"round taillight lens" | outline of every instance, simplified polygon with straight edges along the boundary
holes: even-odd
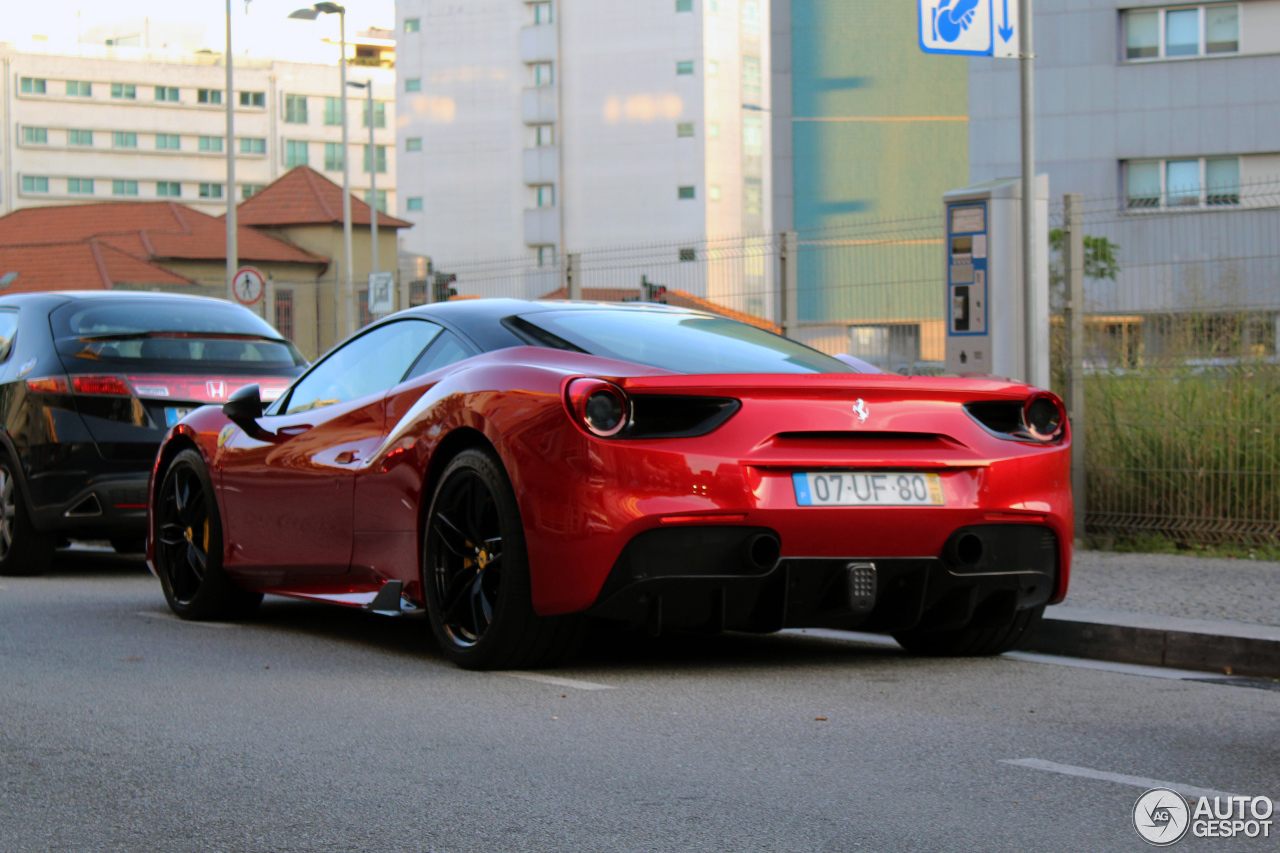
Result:
[[[600,437],[610,437],[618,434],[627,426],[629,418],[629,406],[625,391],[613,384],[602,380],[578,379],[570,383],[568,389],[568,399],[571,411],[580,425],[593,435]]]
[[[1063,433],[1065,421],[1065,412],[1062,404],[1056,396],[1042,393],[1030,398],[1024,406],[1023,415],[1024,424],[1031,437],[1040,441],[1051,441],[1060,437]]]

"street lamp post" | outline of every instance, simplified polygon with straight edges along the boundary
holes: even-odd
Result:
[[[362,83],[358,82],[347,82],[348,86],[365,89],[367,97],[366,104],[366,113],[369,130],[369,139],[368,146],[370,162],[371,186],[370,192],[371,222],[371,238],[372,260],[371,273],[379,272],[378,245],[378,217],[376,187],[377,162],[374,129],[375,125],[374,120],[373,80]]]
[[[231,0],[226,1],[226,51],[225,55],[226,89],[225,95],[226,125],[226,178],[227,200],[226,227],[226,284],[228,300],[235,301],[234,278],[238,266],[237,223],[235,196],[235,164],[234,109]]]
[[[346,314],[344,334],[348,337],[355,333],[355,312],[352,266],[352,230],[351,217],[348,132],[346,93],[345,7],[332,2],[316,2],[312,8],[296,10],[287,17],[296,19],[316,20],[320,14],[339,14],[341,52],[340,61],[340,92],[342,135],[344,258],[345,288],[344,301]]]

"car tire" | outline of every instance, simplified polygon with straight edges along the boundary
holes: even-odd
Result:
[[[31,576],[41,574],[50,566],[55,548],[54,537],[38,532],[32,524],[21,486],[17,478],[17,468],[8,457],[0,457],[0,576]]]
[[[158,496],[154,513],[155,563],[165,597],[172,611],[181,618],[191,620],[233,619],[247,615],[261,602],[262,594],[240,590],[222,568],[223,541],[218,508],[204,459],[197,451],[188,449],[177,454],[167,468]]]
[[[894,639],[906,650],[914,655],[943,657],[984,656],[997,655],[1014,649],[1022,638],[1040,621],[1044,611],[1044,606],[1017,611],[1012,619],[1003,624],[985,627],[937,631],[912,630],[893,634]]]
[[[490,450],[475,448],[462,451],[451,460],[440,477],[425,518],[422,572],[423,592],[431,630],[446,657],[463,668],[478,670],[528,668],[552,664],[574,653],[584,636],[585,623],[579,615],[544,617],[534,613],[523,525],[514,493],[499,459]]]

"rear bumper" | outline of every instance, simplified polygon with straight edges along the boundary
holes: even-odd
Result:
[[[146,527],[146,513],[148,470],[91,474],[85,471],[60,471],[33,475],[28,482],[28,489],[32,497],[31,517],[36,528],[44,532],[86,536],[121,536],[144,534]]]
[[[785,558],[772,567],[752,567],[743,558],[742,543],[761,533],[759,528],[694,528],[654,531],[633,539],[613,567],[590,614],[659,630],[671,628],[770,632],[793,627],[824,627],[889,632],[912,630],[946,630],[1009,621],[1017,611],[1046,605],[1058,583],[1060,570],[1058,538],[1048,526],[1032,524],[974,525],[954,531],[938,557],[851,557]]]

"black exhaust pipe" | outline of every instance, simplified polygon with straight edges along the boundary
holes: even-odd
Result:
[[[766,573],[771,571],[777,566],[780,559],[781,552],[780,539],[773,533],[759,533],[748,537],[743,543],[741,551],[744,565],[754,573]]]
[[[984,546],[981,538],[974,533],[966,531],[959,536],[955,543],[955,556],[959,563],[968,567],[976,566],[982,559],[984,551]]]

